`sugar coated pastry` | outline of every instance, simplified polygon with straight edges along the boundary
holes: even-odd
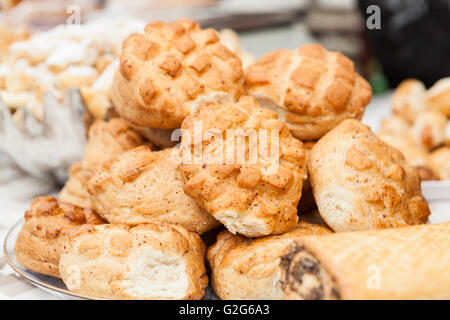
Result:
[[[177,149],[169,149],[153,152],[145,145],[126,152],[111,161],[104,164],[89,181],[88,188],[94,208],[110,223],[119,223],[131,225],[145,223],[157,220],[178,224],[193,232],[202,233],[219,226],[218,222],[183,192],[183,181],[178,169]]]
[[[300,141],[292,137],[286,125],[278,119],[275,113],[269,109],[261,108],[254,98],[244,95],[238,103],[229,103],[221,104],[209,103],[201,106],[197,112],[184,120],[182,127],[183,134],[182,141],[183,158],[180,168],[185,183],[184,190],[186,194],[193,198],[213,216],[225,225],[230,232],[252,237],[284,233],[294,228],[297,222],[297,205],[301,195],[302,185],[306,174],[304,150]]]
[[[280,283],[281,276],[280,259],[284,252],[293,244],[295,240],[307,235],[319,235],[332,233],[328,228],[320,225],[314,225],[301,221],[294,229],[282,235],[273,235],[255,239],[247,238],[240,235],[234,235],[227,231],[224,231],[218,235],[216,243],[208,249],[208,260],[211,266],[212,278],[212,285],[215,292],[221,299],[279,299],[283,297],[283,292]]]
[[[314,140],[318,139],[346,118],[354,118],[361,119],[366,105],[369,103],[372,95],[370,85],[359,75],[355,72],[353,62],[339,52],[332,52],[328,51],[318,44],[307,44],[295,50],[283,49],[266,54],[246,70],[245,85],[247,93],[255,97],[263,107],[271,108],[278,114],[280,119],[286,122],[294,137],[302,140]]]
[[[318,236],[304,236],[281,258],[283,286],[286,299],[414,299],[450,299],[450,275],[449,269],[450,261],[449,238],[450,232],[450,222],[438,224],[410,226],[392,229],[349,232]]]
[[[412,136],[416,142],[424,148],[428,150],[435,148],[445,143],[445,128],[447,124],[447,117],[443,114],[441,112],[430,109],[428,109],[419,113],[416,118],[411,129]]]
[[[326,135],[314,146],[308,159],[308,166],[313,193],[321,216],[334,231],[351,231],[369,229],[390,228],[408,225],[425,223],[430,213],[428,205],[421,192],[420,180],[417,171],[405,161],[404,156],[397,150],[382,141],[366,126],[354,119],[344,121]]]
[[[58,196],[58,200],[63,202],[67,202],[83,208],[92,208],[92,204],[90,200],[90,196],[87,190],[87,183],[90,177],[90,176],[82,167],[81,162],[77,162],[72,165],[69,170],[69,178],[63,188],[60,192]]]
[[[70,290],[88,296],[96,298],[125,299],[201,299],[208,282],[204,264],[205,247],[200,237],[196,234],[188,231],[180,226],[162,223],[150,223],[137,226],[113,225],[105,225],[99,226],[87,225],[73,231],[68,237],[65,250],[61,257],[59,265],[61,277]]]
[[[426,89],[424,85],[421,81],[414,79],[407,79],[400,83],[394,92],[391,102],[393,111],[395,115],[401,117],[410,123],[414,121],[418,113],[425,108],[424,100]]]
[[[145,34],[133,34],[128,37],[123,44],[123,49],[120,59],[120,70],[116,75],[111,92],[112,101],[121,117],[136,125],[164,129],[172,129],[179,128],[184,118],[195,111],[202,103],[210,101],[219,102],[236,101],[243,92],[243,73],[240,60],[227,48],[220,41],[218,33],[213,29],[202,29],[198,23],[187,19],[183,19],[172,23],[155,22],[148,24],[145,30]]]
[[[439,111],[444,114],[450,119],[450,76],[439,80],[428,90],[425,96],[425,104],[427,108],[433,109]]]
[[[63,250],[64,238],[69,231],[83,224],[101,224],[105,222],[91,209],[83,208],[64,202],[58,202],[54,197],[37,197],[31,204],[31,209],[25,212],[25,221],[16,241],[14,250],[21,265],[32,271],[57,277],[60,276],[58,265],[61,251]]]
[[[108,121],[96,120],[89,129],[88,138],[85,147],[84,156],[82,162],[82,168],[92,174],[103,163],[126,151],[144,144],[143,138],[128,125],[126,121],[120,118],[114,118]]]
[[[431,166],[441,180],[450,180],[450,148],[449,146],[445,146],[438,149],[437,149],[431,153],[429,158]]]

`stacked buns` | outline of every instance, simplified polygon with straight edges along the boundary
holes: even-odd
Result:
[[[450,78],[445,78],[436,82],[428,91],[420,80],[408,79],[402,82],[395,91],[392,98],[392,105],[393,115],[383,121],[378,136],[384,141],[390,144],[402,152],[411,164],[417,168],[422,180],[447,180],[450,172],[447,165],[450,161],[448,149],[450,145]]]
[[[341,54],[327,51],[319,45],[306,45],[292,51],[284,50],[273,52],[247,68],[244,76],[239,56],[223,46],[215,29],[202,29],[195,21],[184,19],[171,23],[154,22],[145,27],[145,34],[133,34],[124,42],[120,61],[110,93],[118,118],[94,122],[89,131],[83,160],[71,167],[71,176],[59,198],[86,208],[103,219],[100,225],[88,223],[67,225],[58,245],[60,255],[52,257],[53,276],[60,276],[70,290],[89,297],[119,299],[201,299],[208,282],[205,264],[209,262],[213,289],[221,299],[335,298],[346,297],[333,268],[305,249],[297,256],[302,239],[329,237],[332,232],[393,228],[425,223],[429,214],[427,203],[422,197],[418,175],[398,151],[382,142],[366,127],[358,121],[371,97],[370,85],[356,73],[352,62]],[[31,245],[40,246],[40,237],[27,241],[19,237],[16,247],[19,253]],[[220,226],[226,229],[218,235],[216,243],[207,249],[203,241]],[[167,140],[173,134],[182,138],[181,145],[175,147]],[[48,223],[44,216],[35,216],[36,224]],[[292,282],[287,274],[299,275],[309,274]],[[22,233],[32,228],[27,221]]]

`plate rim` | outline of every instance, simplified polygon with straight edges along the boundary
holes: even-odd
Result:
[[[15,264],[12,260],[8,253],[7,247],[7,243],[13,231],[21,223],[25,220],[21,218],[11,226],[8,231],[4,239],[3,244],[3,254],[7,263],[13,270],[15,272],[20,276],[35,286],[39,288],[39,287],[47,289],[51,291],[55,291],[59,293],[73,297],[80,298],[88,300],[110,300],[76,293],[68,290],[55,287],[39,280],[37,280],[22,272]]]

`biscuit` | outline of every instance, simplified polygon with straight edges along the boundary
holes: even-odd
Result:
[[[68,232],[78,226],[85,224],[101,224],[105,222],[91,209],[83,208],[64,202],[58,202],[54,197],[37,197],[31,204],[31,209],[25,212],[25,221],[16,241],[14,251],[20,264],[32,271],[57,277],[60,276],[58,265],[61,252],[63,248],[63,239]]]
[[[391,102],[393,113],[409,122],[413,122],[417,116],[419,112],[425,109],[424,100],[426,89],[424,85],[421,81],[414,79],[408,79],[401,82],[394,92]]]
[[[401,152],[383,142],[372,133],[369,128],[357,120],[344,121],[326,135],[313,147],[308,162],[311,183],[315,199],[320,213],[329,227],[338,232],[371,229],[390,228],[425,223],[430,213],[428,205],[421,192],[420,180],[417,171],[407,163]]]
[[[425,96],[425,104],[427,108],[435,110],[440,112],[450,118],[450,77],[449,77],[438,80],[426,93]]]
[[[282,235],[275,235],[254,239],[247,238],[240,235],[234,235],[227,231],[224,231],[218,235],[216,243],[208,249],[207,257],[211,267],[211,280],[214,291],[221,299],[251,299],[255,300],[280,299],[284,296],[280,283],[281,276],[280,259],[286,250],[293,244],[295,240],[307,235],[320,235],[332,233],[329,229],[323,226],[300,222],[294,229]]]
[[[90,297],[116,299],[201,299],[208,282],[204,264],[205,246],[198,235],[187,231],[184,227],[163,223],[150,223],[137,226],[113,225],[107,225],[97,226],[87,225],[76,230],[69,235],[65,245],[66,249],[61,256],[59,266],[62,279],[70,290]]]
[[[90,200],[90,196],[87,190],[87,183],[90,177],[90,176],[86,171],[82,169],[81,162],[77,162],[72,165],[69,169],[69,178],[63,188],[60,192],[58,196],[58,200],[62,202],[67,202],[83,208],[92,208],[92,204]]]
[[[293,50],[283,49],[266,54],[246,70],[245,83],[246,92],[258,99],[262,106],[272,109],[278,114],[280,119],[286,122],[293,136],[301,140],[314,140],[318,139],[345,119],[350,118],[362,119],[365,107],[369,103],[372,94],[370,84],[355,72],[353,62],[339,52],[328,51],[318,44],[308,44]]]
[[[305,158],[302,142],[292,137],[286,125],[278,119],[275,113],[269,109],[261,108],[254,98],[244,95],[237,103],[226,103],[221,105],[210,103],[201,106],[197,112],[184,120],[182,127],[182,141],[183,159],[180,168],[185,183],[184,190],[186,194],[193,198],[213,216],[227,227],[229,231],[251,237],[257,237],[272,234],[281,234],[294,228],[297,222],[297,205],[301,195],[303,181],[306,177]]]
[[[111,99],[120,116],[134,124],[140,126],[163,129],[172,129],[179,128],[184,118],[195,111],[201,104],[210,101],[218,102],[235,101],[239,98],[243,90],[243,73],[240,60],[227,48],[220,41],[218,33],[212,28],[203,30],[198,23],[187,19],[183,19],[172,23],[154,22],[147,25],[145,29],[145,34],[132,34],[123,42],[123,49],[120,59],[120,69],[117,73],[111,91]]]
[[[177,153],[175,149],[169,149],[153,152],[145,145],[126,152],[111,161],[104,164],[89,181],[88,188],[93,206],[102,216],[106,220],[111,223],[119,223],[131,225],[151,222],[157,220],[181,225],[190,231],[202,233],[216,227],[220,224],[205,211],[197,205],[195,201],[183,193],[183,181],[177,168],[179,161],[176,157]]]
[[[416,143],[423,147],[424,149],[429,150],[437,147],[445,143],[445,131],[447,123],[447,117],[439,111],[431,110],[424,110],[426,111],[419,112],[411,128],[411,133]]]
[[[450,180],[450,147],[446,146],[447,147],[442,147],[438,149],[437,149],[431,153],[429,158],[430,164],[433,169],[441,180]]]
[[[118,118],[114,118],[108,121],[96,120],[89,129],[88,139],[85,145],[84,156],[82,162],[83,169],[92,175],[101,164],[127,151],[144,144],[143,138],[129,126],[125,120]]]

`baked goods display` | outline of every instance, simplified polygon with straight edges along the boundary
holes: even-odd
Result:
[[[105,223],[92,209],[82,208],[66,202],[58,202],[54,197],[37,197],[31,204],[31,208],[25,214],[25,222],[17,239],[14,250],[17,256],[18,261],[26,268],[36,272],[58,277],[60,276],[58,265],[61,253],[64,247],[64,237],[72,230],[81,225],[88,224],[92,225]]]
[[[297,222],[297,205],[301,195],[302,185],[306,170],[304,153],[302,142],[292,137],[286,125],[278,119],[273,111],[261,107],[253,97],[244,96],[236,103],[231,102],[220,105],[212,102],[202,105],[197,112],[183,121],[183,158],[180,168],[185,183],[184,192],[195,200],[233,233],[238,233],[250,237],[257,237],[272,234],[281,234],[294,228]],[[195,132],[197,122],[201,124],[201,131]],[[195,138],[196,134],[202,137],[198,142]],[[201,153],[199,160],[197,154],[199,148]],[[274,140],[277,134],[278,141]]]
[[[307,44],[295,50],[280,50],[264,55],[254,64],[248,67],[245,79],[246,91],[260,102],[262,106],[274,110],[281,120],[285,121],[294,136],[301,140],[317,140],[345,119],[351,118],[362,119],[364,109],[371,99],[371,89],[367,81],[355,72],[353,62],[339,52],[332,52],[328,51],[318,44]]]
[[[183,193],[183,180],[178,170],[177,149],[168,149],[152,152],[146,145],[131,150],[102,165],[88,183],[88,189],[94,209],[108,222],[132,225],[146,223],[154,221],[164,221],[178,224],[193,232],[201,234],[220,225],[213,217],[197,205],[195,201]]]
[[[205,247],[200,237],[196,234],[189,232],[180,226],[163,223],[149,223],[133,227],[117,224],[106,224],[98,226],[88,225],[78,229],[69,234],[59,264],[61,277],[70,290],[87,296],[114,299],[200,299],[204,294],[204,290],[208,282],[204,264]]]
[[[437,152],[440,148],[445,150],[446,146],[450,146],[450,78],[445,78],[436,82],[432,87],[427,90],[421,81],[414,79],[407,79],[400,84],[395,91],[391,100],[393,115],[383,120],[378,136],[384,141],[401,151],[409,163],[418,169],[421,180],[448,180],[448,175],[442,174],[442,168],[436,165],[432,155],[435,153],[439,155],[439,162],[444,165],[450,162],[450,158],[446,152]]]
[[[417,171],[407,163],[403,155],[397,150],[380,140],[364,125],[357,120],[350,119],[344,121],[328,133],[314,146],[308,159],[308,168],[311,184],[315,199],[321,215],[329,226],[336,232],[399,227],[407,225],[426,223],[430,213],[428,205],[421,192],[420,180]]]
[[[448,249],[450,230],[450,222],[440,224],[411,226],[393,229],[350,232],[319,236],[307,236],[302,238],[282,257],[283,277],[283,286],[286,299],[450,299],[450,275],[449,271],[450,253]]]
[[[281,235],[273,235],[254,239],[250,239],[240,235],[234,235],[228,231],[221,232],[217,237],[217,242],[209,248],[207,256],[211,267],[211,279],[214,290],[221,299],[282,299],[283,293],[280,282],[281,276],[280,258],[284,251],[292,245],[295,240],[307,235],[320,235],[333,233],[327,227],[317,224],[311,224],[300,221],[294,229]]]
[[[152,22],[140,33],[130,34],[119,48],[93,39],[81,41],[88,52],[93,45],[96,59],[68,61],[64,50],[74,49],[70,56],[75,60],[79,48],[69,41],[62,52],[21,50],[39,42],[32,36],[28,44],[16,45],[13,51],[22,55],[33,68],[54,61],[47,71],[60,78],[59,88],[78,86],[94,120],[85,121],[89,125],[83,158],[70,167],[70,177],[57,199],[45,197],[36,198],[27,212],[15,249],[19,262],[29,270],[62,278],[68,290],[90,298],[113,299],[202,299],[210,276],[212,289],[220,299],[320,299],[449,297],[449,224],[425,225],[431,212],[421,192],[419,175],[448,177],[448,147],[442,147],[450,137],[443,99],[447,85],[445,81],[426,91],[420,82],[412,81],[396,93],[393,103],[395,115],[383,123],[379,138],[359,121],[371,97],[371,87],[355,70],[353,63],[339,52],[331,52],[316,44],[304,45],[295,50],[280,50],[269,53],[256,62],[239,46],[236,34],[229,30],[202,29],[194,20],[182,19],[171,23]],[[366,268],[376,264],[382,273],[383,288],[373,293],[366,285]],[[404,155],[379,139],[385,139],[410,153]],[[89,77],[86,67],[95,69],[95,76]],[[33,92],[36,82],[31,80],[27,90]]]

